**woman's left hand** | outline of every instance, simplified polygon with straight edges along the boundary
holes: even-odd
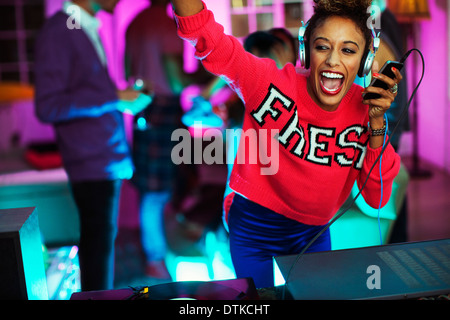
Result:
[[[376,99],[371,99],[363,100],[363,103],[369,105],[369,119],[378,119],[383,118],[385,112],[389,109],[397,94],[398,85],[402,79],[402,76],[399,70],[395,68],[392,68],[393,74],[394,72],[396,78],[392,79],[385,75],[377,73],[379,70],[377,62],[374,62],[372,69],[373,78],[376,78],[386,83],[388,87],[387,91],[379,87],[369,86],[364,89],[363,93],[376,93],[382,96]]]

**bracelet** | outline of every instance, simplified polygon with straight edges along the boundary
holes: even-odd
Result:
[[[382,128],[378,129],[372,129],[369,122],[368,126],[370,135],[373,136],[380,136],[385,135],[386,131],[386,120],[384,120],[384,123]]]

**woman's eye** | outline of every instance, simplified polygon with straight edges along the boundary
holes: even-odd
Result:
[[[354,50],[346,48],[345,49],[344,47],[343,52],[348,54],[352,54],[356,53]]]
[[[322,45],[319,45],[315,47],[316,49],[317,50],[322,51],[323,50],[327,50],[328,48],[327,47]]]

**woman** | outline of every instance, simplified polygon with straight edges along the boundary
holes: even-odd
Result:
[[[226,219],[229,229],[231,254],[237,277],[252,277],[257,287],[273,286],[272,256],[296,254],[327,224],[347,198],[355,181],[361,186],[368,177],[362,194],[368,204],[374,207],[380,206],[381,182],[379,169],[368,173],[383,149],[384,114],[394,99],[396,85],[402,78],[398,70],[393,70],[397,78],[393,80],[374,72],[374,76],[388,84],[388,90],[371,87],[363,89],[353,83],[371,43],[370,32],[366,26],[368,1],[316,1],[315,12],[305,32],[310,73],[306,76],[299,74],[290,62],[280,71],[273,60],[257,58],[245,51],[236,39],[223,33],[223,27],[215,22],[213,15],[200,0],[172,0],[180,36],[195,45],[196,54],[207,70],[226,79],[245,104],[243,135],[230,179],[230,186],[234,191],[227,202],[231,204]],[[383,182],[382,206],[389,200],[393,180],[399,171],[400,158],[389,144],[384,151],[381,171]],[[276,158],[276,170],[268,171],[266,159],[251,160],[255,153],[261,155],[261,143],[254,149],[243,141],[248,132],[256,134],[258,141],[277,141],[276,148],[271,143],[270,150]],[[322,234],[306,252],[331,250],[329,231]],[[365,92],[374,92],[381,95],[380,99],[364,101],[361,95]],[[240,151],[245,153],[244,161],[238,161]]]

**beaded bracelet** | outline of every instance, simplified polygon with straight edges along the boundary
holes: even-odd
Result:
[[[384,123],[382,128],[378,129],[372,129],[369,122],[368,128],[369,126],[369,132],[371,136],[380,136],[385,135],[386,131],[386,120],[384,120]]]

